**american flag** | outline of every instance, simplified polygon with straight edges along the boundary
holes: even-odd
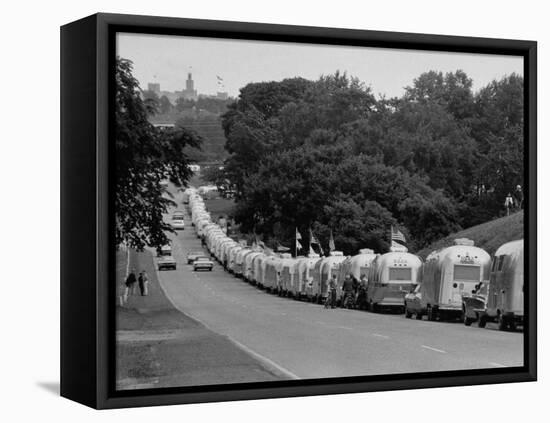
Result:
[[[310,234],[310,249],[312,244],[316,244],[318,246],[320,254],[323,255],[323,251],[320,243],[316,237],[314,235],[311,229],[309,230]]]
[[[405,243],[406,243],[406,241],[405,237],[402,232],[392,226],[391,227],[391,240],[394,241],[399,241]]]

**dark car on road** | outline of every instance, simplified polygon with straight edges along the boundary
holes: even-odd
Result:
[[[201,257],[197,257],[193,263],[193,269],[194,271],[203,270],[207,270],[212,271],[214,263],[207,257],[205,256],[199,256]]]

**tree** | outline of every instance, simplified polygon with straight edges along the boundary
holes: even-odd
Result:
[[[159,110],[161,114],[165,114],[170,112],[174,106],[172,104],[168,98],[164,95],[159,99]]]
[[[161,184],[161,180],[168,179],[177,186],[184,186],[192,174],[188,167],[189,161],[184,151],[185,146],[199,147],[201,140],[196,134],[184,128],[160,131],[148,122],[148,116],[156,111],[156,101],[142,98],[138,83],[132,74],[132,61],[117,57],[116,66],[115,121],[115,234],[117,246],[124,241],[130,247],[141,249],[146,246],[159,247],[167,242],[166,232],[171,230],[170,226],[163,221],[163,213],[167,212],[168,206],[174,204]]]

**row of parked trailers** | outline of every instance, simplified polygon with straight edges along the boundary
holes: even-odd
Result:
[[[468,322],[480,319],[484,321],[506,318],[515,322],[523,318],[523,241],[506,244],[497,251],[494,261],[483,249],[474,246],[471,240],[457,240],[455,245],[429,254],[424,264],[419,257],[408,252],[405,247],[398,247],[385,254],[375,254],[373,250],[364,249],[354,256],[344,256],[340,251],[333,251],[326,258],[315,255],[294,258],[289,254],[266,253],[263,249],[248,246],[227,236],[225,230],[212,221],[201,196],[195,188],[189,188],[184,194],[190,205],[192,222],[196,229],[198,237],[202,238],[209,252],[231,273],[267,290],[286,296],[318,302],[322,302],[327,298],[329,281],[335,273],[338,281],[337,297],[342,298],[341,286],[345,276],[350,275],[359,280],[363,274],[367,277],[366,303],[369,310],[393,308],[405,311],[405,296],[413,296],[418,303],[417,316],[428,315],[429,319],[459,315],[464,317],[465,307],[464,299],[485,298],[485,304],[477,304],[475,310],[469,310]]]

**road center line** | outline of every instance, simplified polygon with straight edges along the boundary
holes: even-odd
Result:
[[[336,327],[340,329],[353,330],[352,328],[343,326],[338,326]]]
[[[427,349],[437,352],[445,354],[446,352],[446,351],[435,348],[429,346],[423,345],[421,345],[421,347]]]

